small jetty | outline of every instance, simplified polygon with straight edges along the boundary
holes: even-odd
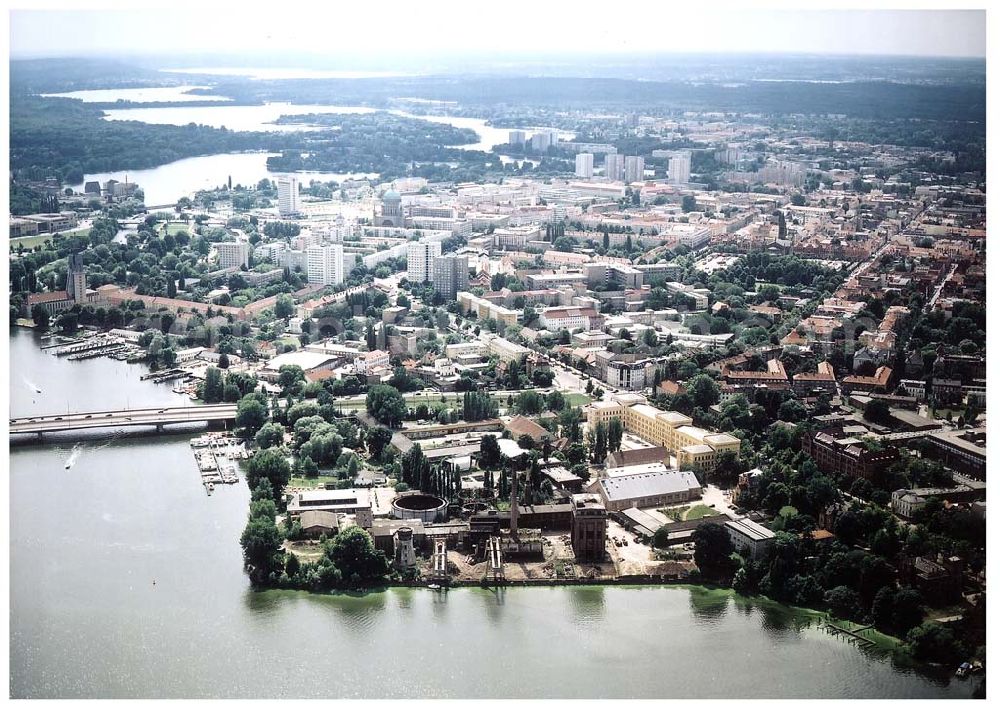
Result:
[[[189,377],[189,372],[180,368],[174,368],[167,370],[147,373],[140,376],[140,380],[151,380],[155,383],[161,383],[169,381]]]
[[[45,350],[54,349],[83,342],[84,340],[77,338],[64,337],[60,335],[53,335],[49,338],[54,342],[40,346],[40,349]]]
[[[84,351],[67,356],[67,360],[74,361],[89,359],[104,356],[111,356],[125,348],[125,345],[115,343],[106,346]]]
[[[102,351],[111,347],[115,347],[120,346],[120,342],[114,338],[104,335],[89,337],[91,338],[55,348],[54,353],[58,356],[65,356],[78,354],[93,351]]]
[[[830,622],[826,622],[825,626],[828,632],[845,638],[850,642],[856,643],[860,646],[868,648],[876,647],[876,643],[871,639],[861,633],[875,628],[871,625],[865,626],[858,629],[854,630],[836,625]]]

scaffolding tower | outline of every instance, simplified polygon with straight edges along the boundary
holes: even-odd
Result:
[[[496,583],[501,583],[504,579],[504,575],[500,539],[498,536],[492,536],[489,540],[487,550],[487,554],[489,565],[487,578]]]
[[[432,560],[432,567],[433,579],[438,582],[446,583],[448,581],[447,558],[447,548],[445,539],[435,539],[434,544],[434,550]]]

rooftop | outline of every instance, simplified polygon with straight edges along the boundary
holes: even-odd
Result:
[[[610,500],[624,500],[675,493],[695,489],[702,488],[693,473],[686,471],[660,471],[640,474],[626,475],[600,480],[599,484],[605,495]]]
[[[740,518],[726,522],[726,527],[735,531],[741,535],[746,537],[753,541],[762,541],[770,539],[774,537],[774,532],[748,518]]]

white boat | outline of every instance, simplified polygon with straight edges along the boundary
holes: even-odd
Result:
[[[441,586],[437,584],[432,583],[427,586],[427,587],[432,590],[440,590]]]

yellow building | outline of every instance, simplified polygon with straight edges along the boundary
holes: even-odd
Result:
[[[739,453],[741,440],[727,433],[715,433],[692,425],[693,418],[674,411],[662,411],[644,402],[635,402],[636,396],[623,400],[619,398],[609,402],[596,402],[590,405],[588,411],[588,424],[592,428],[601,423],[607,425],[611,418],[622,418],[625,430],[656,446],[661,446],[676,455],[679,469],[705,469],[714,465],[719,456],[727,452]]]
[[[457,294],[457,300],[463,313],[467,315],[474,312],[480,320],[492,319],[509,326],[517,324],[517,320],[520,313],[476,296],[470,292],[462,291]]]

